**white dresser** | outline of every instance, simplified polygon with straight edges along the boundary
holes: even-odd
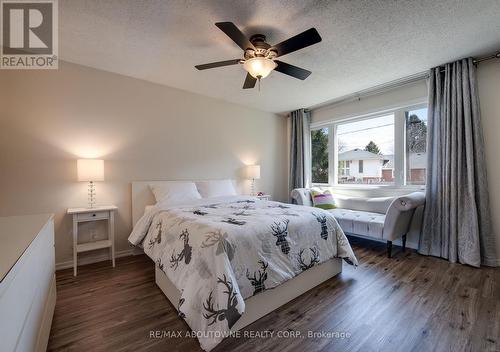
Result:
[[[46,351],[56,299],[55,274],[54,231],[53,215],[39,215],[4,217],[0,217],[0,343],[2,352],[19,351],[17,352]]]

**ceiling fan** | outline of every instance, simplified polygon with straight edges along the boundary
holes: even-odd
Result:
[[[301,80],[306,79],[312,72],[301,68],[275,59],[277,58],[317,43],[321,41],[321,37],[315,28],[311,28],[274,46],[269,45],[266,41],[266,36],[261,34],[252,35],[249,39],[231,22],[220,22],[214,24],[228,36],[244,51],[243,55],[243,59],[235,59],[222,61],[199,65],[194,66],[199,70],[202,70],[238,64],[242,64],[244,69],[248,72],[242,89],[254,88],[257,81],[269,75],[273,69],[274,70]]]

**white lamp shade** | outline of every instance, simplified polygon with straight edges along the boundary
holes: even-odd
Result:
[[[78,159],[77,162],[78,181],[104,181],[104,160],[88,159]]]
[[[248,180],[249,179],[260,179],[260,165],[250,165],[246,167],[246,172]]]

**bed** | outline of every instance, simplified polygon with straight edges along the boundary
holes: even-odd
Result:
[[[232,332],[241,329],[342,271],[342,258],[350,264],[357,264],[356,259],[344,234],[334,219],[322,210],[270,201],[263,201],[253,197],[240,196],[205,199],[181,206],[163,207],[156,205],[150,186],[160,186],[168,181],[141,181],[132,183],[132,214],[134,229],[128,240],[134,245],[140,246],[155,263],[155,275],[156,283],[182,317],[197,334],[201,347],[208,352]],[[261,227],[266,229],[266,241],[262,241]],[[253,254],[254,242],[258,244],[258,250]],[[309,237],[314,237],[313,245],[309,245]]]

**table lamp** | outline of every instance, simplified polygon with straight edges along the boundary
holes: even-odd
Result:
[[[260,165],[250,165],[246,167],[246,172],[247,178],[252,180],[251,187],[251,195],[254,196],[255,196],[255,181],[256,179],[260,179]]]
[[[77,163],[78,181],[88,182],[88,196],[89,208],[93,208],[95,205],[95,195],[96,195],[94,182],[99,181],[104,181],[104,160],[90,159],[78,159]]]

